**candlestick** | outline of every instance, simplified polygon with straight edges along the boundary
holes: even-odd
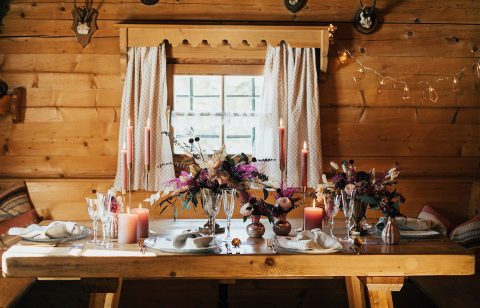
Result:
[[[279,133],[279,165],[281,172],[281,181],[282,187],[285,180],[286,160],[286,155],[285,134],[285,128],[283,125],[283,121],[281,117],[280,122],[280,124],[278,129]]]
[[[150,117],[147,122],[147,125],[144,130],[145,130],[144,135],[144,164],[145,166],[150,165],[150,158],[151,152],[150,154],[151,148],[151,134],[150,121]]]
[[[315,229],[317,228],[322,229],[322,227],[324,212],[322,208],[318,207],[315,206],[315,200],[313,200],[313,206],[311,207],[305,207],[304,210],[304,230],[310,230]]]
[[[143,207],[140,203],[138,208],[137,208],[132,209],[130,213],[139,215],[138,216],[137,229],[137,237],[140,238],[148,238],[149,226],[149,209],[145,208],[141,208]]]
[[[122,191],[125,190],[127,190],[128,185],[128,181],[127,168],[128,170],[127,164],[128,166],[127,159],[127,154],[126,145],[124,141],[123,146],[123,147],[121,151],[122,165],[121,164],[122,172]]]
[[[129,117],[127,128],[127,157],[128,163],[131,169],[133,162],[133,126],[131,126],[131,121]]]
[[[118,228],[118,244],[129,244],[137,242],[137,233],[138,215],[130,213],[128,208],[126,213],[119,213]]]
[[[304,141],[304,146],[301,152],[301,159],[302,179],[302,187],[307,187],[308,185],[307,177],[308,163],[308,153],[306,141]]]

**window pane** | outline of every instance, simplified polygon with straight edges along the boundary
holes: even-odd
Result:
[[[193,121],[191,117],[187,117],[184,119],[178,118],[176,122],[176,126],[174,127],[175,137],[180,142],[188,143],[188,138],[199,137],[201,138],[200,144],[203,150],[209,153],[221,147],[221,118],[203,117],[199,116]],[[175,146],[174,153],[184,153],[181,149]]]
[[[240,154],[238,153],[252,154],[252,140],[249,138],[232,138],[227,136],[226,141],[225,139],[225,144],[227,151],[227,153],[232,154]]]
[[[243,152],[243,153],[252,154],[252,124],[240,117],[234,118],[229,123],[225,125],[225,135],[226,137],[225,142],[226,148],[228,153],[235,154]]]

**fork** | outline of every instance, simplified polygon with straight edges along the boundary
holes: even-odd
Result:
[[[278,253],[277,252],[275,248],[275,245],[273,239],[267,239],[267,247],[271,249],[274,254]]]

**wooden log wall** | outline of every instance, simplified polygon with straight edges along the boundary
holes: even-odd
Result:
[[[35,204],[43,216],[58,218],[87,218],[83,197],[95,190],[107,188],[112,182],[116,168],[116,156],[121,86],[118,30],[112,26],[122,20],[176,20],[284,22],[292,25],[301,22],[333,23],[338,26],[335,45],[331,50],[327,79],[321,83],[321,120],[324,161],[354,158],[360,168],[383,170],[398,163],[403,169],[400,187],[408,199],[403,211],[409,215],[416,215],[425,203],[439,207],[456,221],[468,217],[471,185],[479,177],[480,153],[480,80],[474,78],[472,63],[480,54],[480,2],[471,0],[405,1],[377,0],[378,14],[381,20],[378,31],[366,36],[355,31],[351,23],[359,1],[309,0],[305,8],[294,15],[283,8],[283,0],[243,1],[163,0],[154,6],[144,6],[137,0],[111,1],[93,1],[99,12],[98,29],[86,49],[77,43],[71,28],[73,1],[45,0],[13,0],[0,35],[0,75],[11,87],[25,86],[27,95],[25,122],[11,125],[1,132],[0,178],[26,178]],[[359,67],[354,63],[340,65],[336,58],[337,49],[347,48],[365,64],[394,77],[407,79],[412,91],[412,99],[404,102],[401,89],[385,88],[382,94],[377,93],[378,80],[368,73],[359,84],[354,84],[352,76]],[[439,75],[454,73],[466,67],[462,95],[453,95],[450,80],[434,83],[440,97],[436,103],[432,103],[416,83],[420,80],[434,81]]]

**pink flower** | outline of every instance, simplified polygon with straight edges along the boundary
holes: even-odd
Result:
[[[285,212],[289,210],[292,206],[292,203],[290,199],[286,197],[281,197],[276,200],[275,207],[279,207],[280,208]]]

